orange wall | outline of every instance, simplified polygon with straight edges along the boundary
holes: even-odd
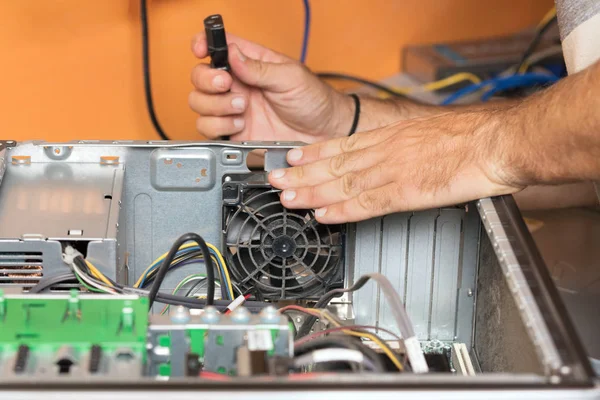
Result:
[[[144,107],[138,0],[0,0],[0,137],[4,139],[34,139],[57,140],[84,139],[156,139]],[[514,32],[535,24],[552,5],[551,0],[312,0],[313,23],[307,64],[314,70],[342,71],[378,79],[399,71],[399,48],[406,44],[483,37]],[[155,102],[160,121],[171,137],[182,139],[199,138],[194,131],[194,115],[187,106],[190,70],[196,62],[189,52],[190,38],[199,30],[206,15],[219,12],[224,16],[228,30],[295,57],[299,54],[303,25],[302,0],[150,0],[151,51]]]

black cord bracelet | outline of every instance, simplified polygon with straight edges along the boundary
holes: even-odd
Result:
[[[360,107],[360,100],[357,94],[353,93],[349,95],[353,98],[355,106],[355,111],[353,120],[352,125],[350,131],[348,135],[349,136],[353,135],[356,132],[359,120],[361,108]]]

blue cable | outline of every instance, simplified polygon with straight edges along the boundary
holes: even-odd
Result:
[[[517,87],[529,86],[536,84],[555,83],[559,79],[557,76],[535,73],[527,73],[523,74],[492,78],[477,84],[473,84],[459,90],[447,97],[440,105],[448,105],[453,103],[459,99],[480,89],[491,84],[492,89],[484,94],[481,101],[488,101],[496,92]]]
[[[484,94],[481,99],[483,102],[487,101],[492,98],[494,94],[508,89],[512,89],[518,87],[525,87],[537,84],[555,83],[558,79],[556,76],[546,75],[529,76],[515,75],[512,80],[508,79],[502,82],[500,82],[491,89]]]
[[[310,32],[311,18],[311,12],[309,0],[303,0],[305,15],[304,32],[301,52],[300,61],[303,63],[305,63],[307,55],[308,44]]]

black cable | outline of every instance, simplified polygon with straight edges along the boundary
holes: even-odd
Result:
[[[359,83],[387,93],[393,96],[401,98],[407,98],[407,96],[403,94],[396,91],[389,87],[373,81],[368,80],[363,78],[341,73],[325,72],[323,73],[318,73],[317,76],[322,79],[329,80],[331,79],[336,80],[345,80]]]
[[[204,308],[207,304],[207,300],[205,299],[188,298],[159,292],[155,301],[165,304],[173,305],[175,306],[182,305],[189,308]],[[273,304],[271,303],[260,302],[254,301],[246,301],[243,306],[249,309],[259,310]],[[214,306],[221,311],[225,310],[230,305],[232,301],[228,300],[214,300]]]
[[[205,281],[206,280],[200,280],[197,282],[192,286],[190,288],[186,294],[185,293],[185,297],[191,297],[189,296],[202,285]]]
[[[149,308],[151,309],[161,285],[180,247],[188,241],[192,241],[196,242],[202,251],[208,281],[207,290],[207,295],[206,304],[211,306],[214,302],[215,286],[215,274],[212,259],[208,248],[203,238],[195,233],[188,233],[183,235],[175,241],[168,254],[161,264],[158,268],[156,278],[148,296],[149,300]]]
[[[159,292],[156,297],[156,301],[166,304],[177,306],[182,305],[189,308],[204,308],[207,304],[207,299],[197,299],[163,293]],[[29,293],[39,293],[61,282],[70,281],[76,282],[76,275],[72,272],[68,272],[41,280],[40,282],[29,290]],[[147,291],[135,288],[128,287],[115,283],[111,278],[107,278],[118,292],[123,293],[123,292],[134,293],[138,295],[144,295]],[[263,302],[253,301],[246,301],[243,305],[249,309],[259,310],[273,304]],[[215,300],[213,305],[220,311],[224,311],[231,304],[232,300]],[[80,269],[84,268],[90,270],[82,265],[86,264],[82,257],[74,257],[74,261]],[[89,274],[88,279],[92,280],[100,285],[105,286],[104,282],[98,280]]]
[[[354,285],[349,288],[345,289],[335,289],[328,292],[323,295],[316,303],[313,308],[322,308],[328,304],[334,297],[337,297],[345,293],[353,292],[361,288],[369,281],[370,277],[368,276],[361,276]],[[314,316],[307,317],[298,330],[297,336],[295,337],[299,338],[307,335],[318,318]]]
[[[171,271],[176,268],[180,266],[184,263],[196,257],[203,256],[202,250],[195,250],[187,253],[180,257],[179,261],[178,261],[170,266],[169,271]],[[147,286],[156,278],[157,270],[155,269],[149,273],[144,281],[142,288]],[[223,299],[227,297],[226,291],[226,287],[222,284],[220,289],[221,291],[221,296]],[[188,297],[190,292],[184,296]],[[201,283],[202,281],[198,282]]]
[[[544,35],[551,26],[557,21],[557,17],[555,16],[547,21],[545,25],[538,30],[529,44],[526,50],[522,55],[520,60],[516,67],[516,71],[519,71],[526,61],[533,53],[536,49]]]
[[[378,353],[363,343],[358,339],[341,336],[334,337],[327,337],[315,339],[294,347],[294,356],[296,357],[317,350],[327,348],[345,348],[359,351],[374,364],[376,372],[385,372],[386,368]]]
[[[353,331],[365,334],[369,334],[374,336],[378,338],[379,339],[381,343],[378,345],[383,348],[382,349],[384,348],[393,354],[397,353],[389,346],[385,340],[384,340],[378,335],[372,332],[362,329],[353,329]],[[369,350],[373,351],[373,355],[374,354],[378,356],[380,355],[376,351],[369,347],[365,345]],[[379,359],[379,357],[376,358]],[[382,364],[383,366],[383,361]]]
[[[164,140],[171,140],[164,131],[159,122],[156,115],[154,105],[152,94],[151,85],[150,62],[149,47],[148,19],[147,10],[147,0],[140,0],[140,13],[141,17],[142,39],[143,71],[144,83],[144,87],[147,110],[153,125],[159,136]]]
[[[76,282],[75,275],[71,272],[67,272],[69,273],[65,273],[58,275],[52,276],[41,280],[34,286],[28,290],[28,294],[33,294],[40,293],[50,288],[55,285],[65,282]]]

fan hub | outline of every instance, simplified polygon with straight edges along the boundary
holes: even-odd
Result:
[[[278,256],[285,259],[293,255],[296,249],[296,244],[294,240],[290,237],[286,235],[282,235],[274,239],[272,246],[274,254]]]

